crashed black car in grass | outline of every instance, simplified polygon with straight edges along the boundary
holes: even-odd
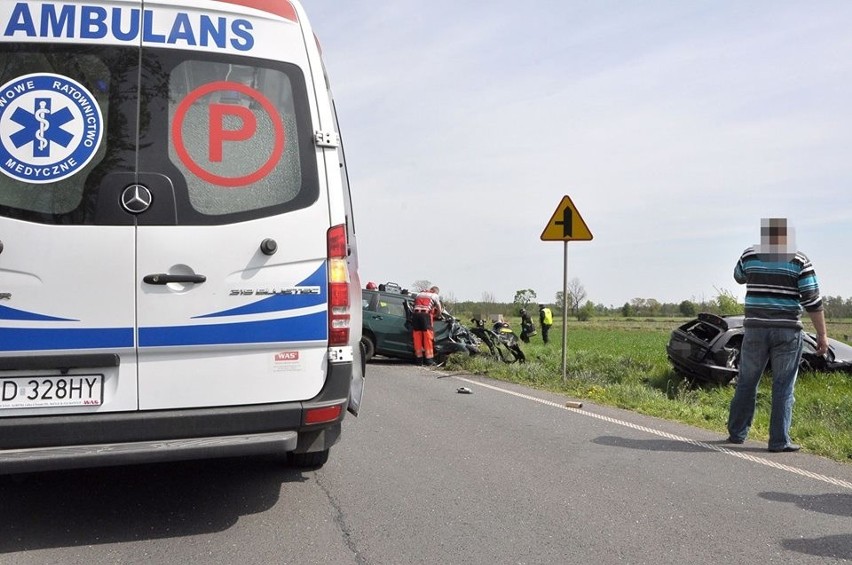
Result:
[[[697,318],[682,325],[672,332],[667,348],[667,356],[676,371],[688,379],[728,385],[738,374],[739,360],[744,330],[743,325],[743,316],[730,316],[722,317],[708,313],[700,313]],[[814,334],[804,333],[803,351],[800,370],[832,371],[841,371],[852,372],[852,347],[829,337],[829,351],[824,355],[816,355],[816,338]]]

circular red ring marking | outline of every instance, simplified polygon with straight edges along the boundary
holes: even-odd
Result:
[[[243,84],[226,81],[217,81],[197,88],[188,94],[179,105],[175,113],[172,129],[172,137],[176,152],[181,160],[189,170],[200,178],[215,185],[230,187],[239,187],[248,185],[261,179],[270,173],[279,161],[284,149],[285,135],[283,127],[276,108],[262,93]],[[253,173],[239,177],[226,177],[214,174],[204,169],[193,160],[183,143],[182,132],[183,121],[190,106],[199,98],[219,90],[237,91],[258,101],[270,116],[274,125],[275,140],[271,156],[262,167]]]

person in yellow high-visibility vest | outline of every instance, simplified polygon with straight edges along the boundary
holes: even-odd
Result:
[[[546,345],[549,341],[549,331],[553,323],[553,315],[551,309],[542,304],[539,304],[539,315],[542,332],[542,339]]]

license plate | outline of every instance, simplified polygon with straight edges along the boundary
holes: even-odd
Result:
[[[102,404],[103,398],[103,375],[72,375],[68,376],[10,377],[0,378],[0,409],[10,409],[79,406],[98,406]]]

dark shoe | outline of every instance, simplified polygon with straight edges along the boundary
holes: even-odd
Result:
[[[436,364],[434,360],[430,358],[428,358],[427,360],[426,358],[425,365],[428,366],[435,366]]]
[[[422,366],[424,363],[424,359],[421,357],[419,357],[415,359],[415,364],[419,366]]]
[[[801,446],[797,444],[791,443],[779,448],[768,447],[769,452],[777,453],[782,452],[796,452],[800,450]]]
[[[744,443],[744,439],[734,438],[736,437],[729,436],[726,440],[727,443],[734,444],[742,444]]]

